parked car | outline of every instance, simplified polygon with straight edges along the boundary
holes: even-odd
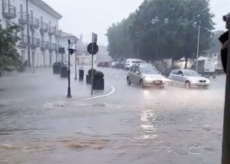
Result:
[[[135,84],[139,85],[142,87],[154,87],[163,88],[165,87],[165,83],[167,80],[157,71],[152,66],[144,65],[135,65],[130,68],[130,69],[127,76],[127,83],[128,85]]]
[[[125,65],[125,61],[119,61],[119,63],[118,61],[115,67],[115,68],[120,69],[124,69]]]
[[[210,80],[204,77],[203,77],[195,71],[194,70],[184,69],[177,69],[175,70],[174,70],[170,73],[169,78],[171,81],[170,85],[181,85],[185,87],[185,88],[200,87],[204,88],[208,88],[210,84]]]
[[[173,68],[168,68],[162,71],[162,75],[168,78],[171,72],[175,69],[180,69],[175,67]]]
[[[138,59],[127,59],[125,63],[125,69],[128,70],[133,66],[133,65],[143,63],[147,63],[145,61]]]
[[[110,66],[109,62],[99,62],[97,66],[100,67],[109,67]]]

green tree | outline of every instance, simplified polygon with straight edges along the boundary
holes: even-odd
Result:
[[[20,56],[17,52],[16,47],[16,43],[18,42],[19,38],[17,37],[17,33],[19,29],[18,26],[14,25],[4,29],[1,25],[0,28],[0,48],[0,67],[1,69],[10,71],[15,70],[20,68],[21,62]]]
[[[136,57],[136,52],[138,51],[141,59],[158,61],[159,60],[170,59],[177,60],[183,57],[187,60],[195,58],[198,34],[198,27],[201,26],[200,45],[200,52],[209,49],[212,34],[211,31],[213,28],[212,15],[209,8],[209,1],[207,0],[145,0],[134,13],[133,13],[127,18],[109,28],[107,34],[109,44],[108,46],[108,50],[111,55],[119,53],[115,51],[122,50],[119,55],[124,55],[124,52],[128,52],[131,56]],[[114,42],[117,43],[115,47]],[[125,34],[126,31],[129,35]]]

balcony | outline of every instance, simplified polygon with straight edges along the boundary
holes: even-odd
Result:
[[[42,41],[41,48],[42,52],[43,51],[47,49],[49,49],[49,42],[45,41]]]
[[[12,19],[16,18],[17,14],[16,16],[16,7],[12,5],[4,3],[4,0],[3,0],[2,7],[2,13],[3,17],[5,17],[7,19]]]
[[[49,47],[49,51],[52,52],[56,50],[57,49],[57,45],[54,43],[50,43]]]
[[[26,48],[28,45],[28,36],[26,35],[22,35],[20,38],[19,43],[19,47],[22,48]]]
[[[40,26],[39,19],[37,18],[31,17],[30,21],[31,19],[30,25],[32,29],[38,29]]]
[[[48,24],[43,22],[41,22],[41,28],[40,29],[42,33],[44,33],[48,32],[49,28],[48,29]]]
[[[28,20],[27,16],[28,18],[28,14],[25,12],[20,12],[19,15],[19,23],[22,25],[26,25],[28,22],[29,24]]]
[[[56,27],[49,26],[49,33],[48,31],[49,35],[56,35]]]
[[[40,39],[32,37],[31,40],[31,47],[32,49],[36,49],[36,48],[40,47]]]

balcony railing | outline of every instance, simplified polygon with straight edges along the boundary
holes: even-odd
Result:
[[[40,29],[41,31],[46,33],[47,31],[48,33],[48,28],[49,30],[48,25],[47,23],[41,22],[41,28]]]
[[[23,25],[27,24],[28,22],[28,17],[27,19],[28,15],[26,12],[19,12],[19,23]]]
[[[8,19],[12,19],[16,18],[17,14],[16,16],[16,7],[12,5],[5,3],[4,0],[2,0],[2,13],[4,17]]]
[[[31,22],[30,23],[31,27],[38,29],[40,26],[39,19],[37,18],[31,17],[30,20]]]
[[[49,49],[49,42],[47,41],[42,41],[41,48],[43,50]]]
[[[56,27],[49,26],[49,35],[55,35],[56,33]]]
[[[31,48],[33,48],[34,49],[39,47],[40,45],[40,39],[32,37],[31,40]]]

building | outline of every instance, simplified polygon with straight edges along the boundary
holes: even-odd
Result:
[[[28,61],[29,66],[49,66],[53,64],[59,58],[58,53],[58,44],[59,36],[58,21],[63,17],[53,9],[47,4],[41,0],[2,0],[2,6],[0,9],[1,14],[0,15],[1,22],[2,26],[6,28],[11,25],[16,24],[20,27],[20,31],[17,35],[22,39],[18,42],[17,49],[21,56],[23,61]]]
[[[60,54],[61,56],[62,57],[57,60],[63,60],[67,62],[68,50],[69,46],[68,44],[68,40],[70,40],[71,44],[71,46],[70,44],[71,48],[75,49],[77,48],[77,44],[79,39],[75,36],[71,34],[64,32],[60,32],[59,41],[59,46],[64,48],[65,49],[65,53],[64,54]],[[71,60],[71,64],[74,64],[75,60],[75,55],[74,53],[71,57],[70,62]]]

